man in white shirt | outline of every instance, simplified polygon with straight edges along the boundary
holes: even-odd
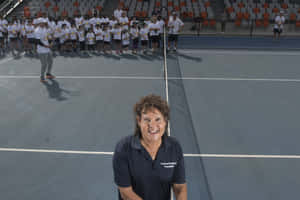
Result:
[[[114,11],[114,15],[116,19],[119,19],[121,16],[123,12],[120,4],[117,9]]]
[[[51,50],[52,44],[49,44],[48,37],[47,26],[48,22],[45,20],[41,20],[38,28],[36,28],[35,32],[35,36],[38,42],[37,43],[37,52],[39,56],[41,63],[41,75],[40,80],[42,83],[46,82],[45,77],[45,72],[46,74],[46,78],[49,79],[53,79],[55,78],[51,73],[53,61],[52,53]]]
[[[128,30],[129,29],[128,24],[129,26],[129,20],[127,16],[126,17],[126,12],[122,12],[122,13],[121,17],[118,18],[120,25],[121,23],[122,30],[126,30],[124,29]]]
[[[184,23],[177,17],[177,13],[175,12],[173,12],[171,17],[169,18],[168,27],[168,35],[169,33],[168,40],[168,50],[170,50],[172,42],[174,42],[174,48],[173,48],[176,52],[178,40],[178,35],[179,33],[182,29],[184,25]]]
[[[274,21],[275,21],[273,32],[274,32],[274,39],[276,39],[276,35],[277,35],[277,39],[281,38],[280,37],[280,35],[283,31],[283,25],[285,22],[285,17],[283,16],[284,12],[285,11],[280,11],[280,15],[278,15],[276,16]]]

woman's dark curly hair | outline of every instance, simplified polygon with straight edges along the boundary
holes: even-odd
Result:
[[[140,139],[141,137],[141,132],[140,128],[138,124],[137,118],[141,119],[142,113],[145,113],[153,109],[154,108],[158,110],[163,115],[164,119],[166,122],[165,132],[163,136],[163,138],[167,137],[168,136],[166,133],[168,125],[169,117],[169,111],[170,113],[169,107],[167,102],[159,96],[152,94],[148,95],[143,97],[134,105],[135,131],[134,135],[139,137]]]

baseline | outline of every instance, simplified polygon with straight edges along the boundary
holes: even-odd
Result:
[[[248,154],[184,154],[184,157],[196,157],[217,158],[261,158],[280,159],[300,159],[300,155],[278,155]],[[84,151],[64,150],[60,150],[40,149],[32,149],[12,148],[0,148],[0,152],[26,152],[47,153],[68,154],[74,154],[101,155],[113,155],[114,152],[108,152],[88,151]]]

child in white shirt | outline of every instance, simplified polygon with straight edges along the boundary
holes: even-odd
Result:
[[[138,50],[139,36],[139,30],[137,24],[138,23],[133,23],[133,24],[130,30],[130,34],[132,39],[132,53],[135,54],[136,54]]]
[[[86,35],[86,43],[89,51],[91,51],[95,50],[95,35],[91,27],[88,31],[88,33]]]
[[[122,49],[126,51],[128,50],[130,42],[130,35],[127,29],[126,29],[122,31]]]
[[[104,27],[103,25],[103,30],[102,35],[103,33],[103,39],[104,43],[103,50],[104,54],[105,52],[106,54],[108,49],[109,53],[112,53],[111,48],[111,43],[112,29],[108,28],[110,27],[106,25]]]
[[[143,53],[146,53],[146,49],[147,51],[149,37],[148,36],[149,31],[148,27],[146,23],[144,23],[143,22],[142,27],[139,32],[139,35],[141,39],[141,45]]]
[[[85,29],[84,25],[80,25],[77,33],[79,43],[80,47],[80,51],[84,51],[85,49]]]
[[[77,46],[77,33],[76,24],[74,23],[71,24],[70,33],[71,47],[74,52],[76,52]]]
[[[113,35],[113,37],[116,49],[116,53],[118,54],[122,53],[121,46],[121,42],[122,38],[121,37],[122,33],[122,29],[119,23],[117,23],[113,29],[112,31]]]
[[[96,38],[96,49],[99,53],[101,51],[103,43],[103,39],[102,30],[100,27],[100,24],[96,24],[95,29],[94,27],[94,31]]]

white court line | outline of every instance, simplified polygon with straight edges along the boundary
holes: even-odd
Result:
[[[184,154],[184,157],[193,157],[214,158],[262,158],[281,159],[300,159],[300,155],[274,155],[248,154]],[[87,151],[82,151],[64,150],[60,150],[40,149],[32,149],[12,148],[0,148],[0,152],[25,152],[46,153],[67,154],[78,154],[85,155],[83,154],[92,155],[113,155],[113,152],[107,152]]]
[[[129,79],[146,80],[162,80],[165,78],[161,77],[160,77],[142,76],[56,76],[56,78],[61,79]],[[40,76],[36,75],[2,75],[1,77],[0,75],[0,79],[33,79],[40,78]]]
[[[273,51],[269,51],[257,50],[253,51],[253,49],[247,50],[248,49],[231,50],[227,50],[209,49],[204,49],[206,50],[201,49],[197,49],[193,50],[189,49],[181,49],[180,48],[179,53],[186,53],[196,55],[207,54],[211,55],[212,54],[217,55],[215,54],[224,55],[259,55],[282,56],[282,55],[287,56],[299,56],[300,54],[300,52],[298,51],[278,51],[280,50]]]
[[[218,81],[242,81],[273,82],[300,82],[300,79],[296,79],[278,78],[230,78],[206,77],[168,77],[168,80],[197,80]],[[164,80],[164,77],[160,77],[142,76],[57,76],[58,79],[117,79],[148,80]],[[15,76],[17,75],[0,75],[0,79],[35,79],[41,77],[36,75],[35,76],[25,75]]]

